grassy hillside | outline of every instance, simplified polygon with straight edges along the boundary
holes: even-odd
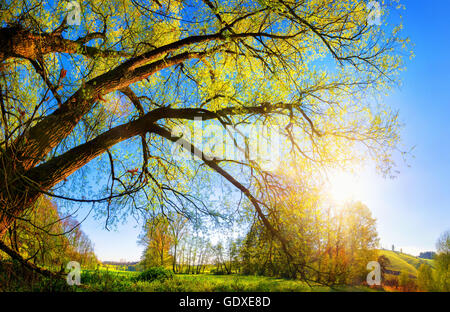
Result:
[[[378,254],[386,256],[390,260],[391,264],[387,269],[394,271],[399,271],[403,272],[404,271],[416,277],[417,277],[419,268],[422,263],[426,263],[434,267],[434,263],[433,260],[426,259],[422,259],[414,256],[403,253],[386,250],[380,250]]]

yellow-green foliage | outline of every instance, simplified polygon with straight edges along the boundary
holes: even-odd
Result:
[[[419,289],[423,291],[433,291],[435,287],[435,282],[433,276],[433,271],[430,265],[423,263],[420,267],[418,271],[418,275],[417,282]]]

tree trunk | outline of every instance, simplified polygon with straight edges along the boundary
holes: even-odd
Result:
[[[177,250],[177,246],[175,243],[174,249],[174,253],[173,260],[172,264],[173,272],[176,273],[176,264]]]

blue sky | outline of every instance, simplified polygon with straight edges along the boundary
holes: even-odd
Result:
[[[416,57],[408,63],[407,70],[403,75],[403,86],[387,99],[391,106],[399,109],[400,117],[405,124],[403,132],[403,145],[416,147],[413,152],[415,158],[409,160],[410,168],[403,164],[399,167],[401,172],[396,180],[388,181],[378,178],[371,196],[364,200],[378,219],[378,228],[382,243],[385,247],[394,244],[415,254],[416,250],[433,249],[439,234],[450,228],[450,188],[448,179],[450,175],[450,125],[449,121],[450,107],[450,60],[449,56],[450,46],[450,17],[450,2],[443,0],[426,2],[417,0],[406,1],[406,11],[404,15],[404,31],[415,45],[414,50]]]
[[[401,121],[405,124],[402,134],[402,145],[407,149],[415,146],[413,152],[414,158],[409,157],[407,163],[397,162],[400,173],[395,180],[384,179],[376,175],[370,166],[355,178],[361,190],[356,198],[364,202],[372,211],[378,222],[378,230],[382,246],[389,249],[393,243],[396,248],[416,255],[421,251],[434,250],[436,240],[442,232],[450,229],[450,188],[449,184],[450,172],[450,95],[450,0],[436,0],[430,1],[410,0],[404,2],[407,10],[403,12],[404,26],[404,34],[408,35],[414,45],[415,58],[407,63],[407,71],[402,74],[403,84],[386,101],[395,109],[399,109]],[[137,245],[137,237],[141,229],[133,219],[109,232],[104,229],[104,220],[96,220],[88,218],[82,227],[94,243],[96,252],[101,260],[116,260],[125,259],[129,261],[139,260],[143,247]]]

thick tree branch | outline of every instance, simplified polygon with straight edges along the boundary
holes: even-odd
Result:
[[[116,127],[98,136],[92,140],[76,147],[61,155],[52,159],[41,165],[30,170],[27,175],[31,180],[36,182],[40,188],[47,190],[61,181],[93,159],[105,152],[112,146],[132,137],[139,135],[143,135],[148,132],[152,132],[157,121],[163,119],[177,119],[194,120],[199,117],[203,120],[209,120],[214,119],[221,120],[222,117],[250,114],[265,114],[270,113],[279,109],[292,109],[293,104],[281,103],[273,104],[263,103],[259,106],[245,107],[231,107],[222,109],[215,112],[204,109],[192,108],[172,108],[166,107],[158,108],[144,115],[142,106],[136,96],[131,89],[124,89],[120,90],[129,95],[136,103],[142,117],[136,120]],[[305,115],[314,132],[317,132],[314,127],[311,120]]]
[[[33,167],[58,144],[66,137],[70,134],[73,129],[84,115],[89,112],[93,104],[104,95],[117,90],[122,89],[133,83],[144,79],[161,70],[194,58],[201,58],[207,55],[210,51],[204,52],[185,52],[166,59],[159,60],[149,64],[130,70],[128,66],[123,64],[108,72],[89,81],[57,109],[51,114],[31,128],[18,150],[17,157],[21,164],[25,171]],[[12,155],[14,151],[8,151]]]
[[[36,59],[50,53],[59,53],[80,54],[90,58],[100,57],[104,58],[117,57],[130,57],[130,54],[122,51],[106,50],[102,50],[98,48],[85,45],[90,39],[98,38],[100,36],[96,33],[87,35],[87,36],[76,41],[65,39],[57,33],[53,34],[44,33],[39,34],[20,28],[12,27],[14,28],[0,28],[0,60],[3,60],[14,57],[18,57],[28,59]]]

